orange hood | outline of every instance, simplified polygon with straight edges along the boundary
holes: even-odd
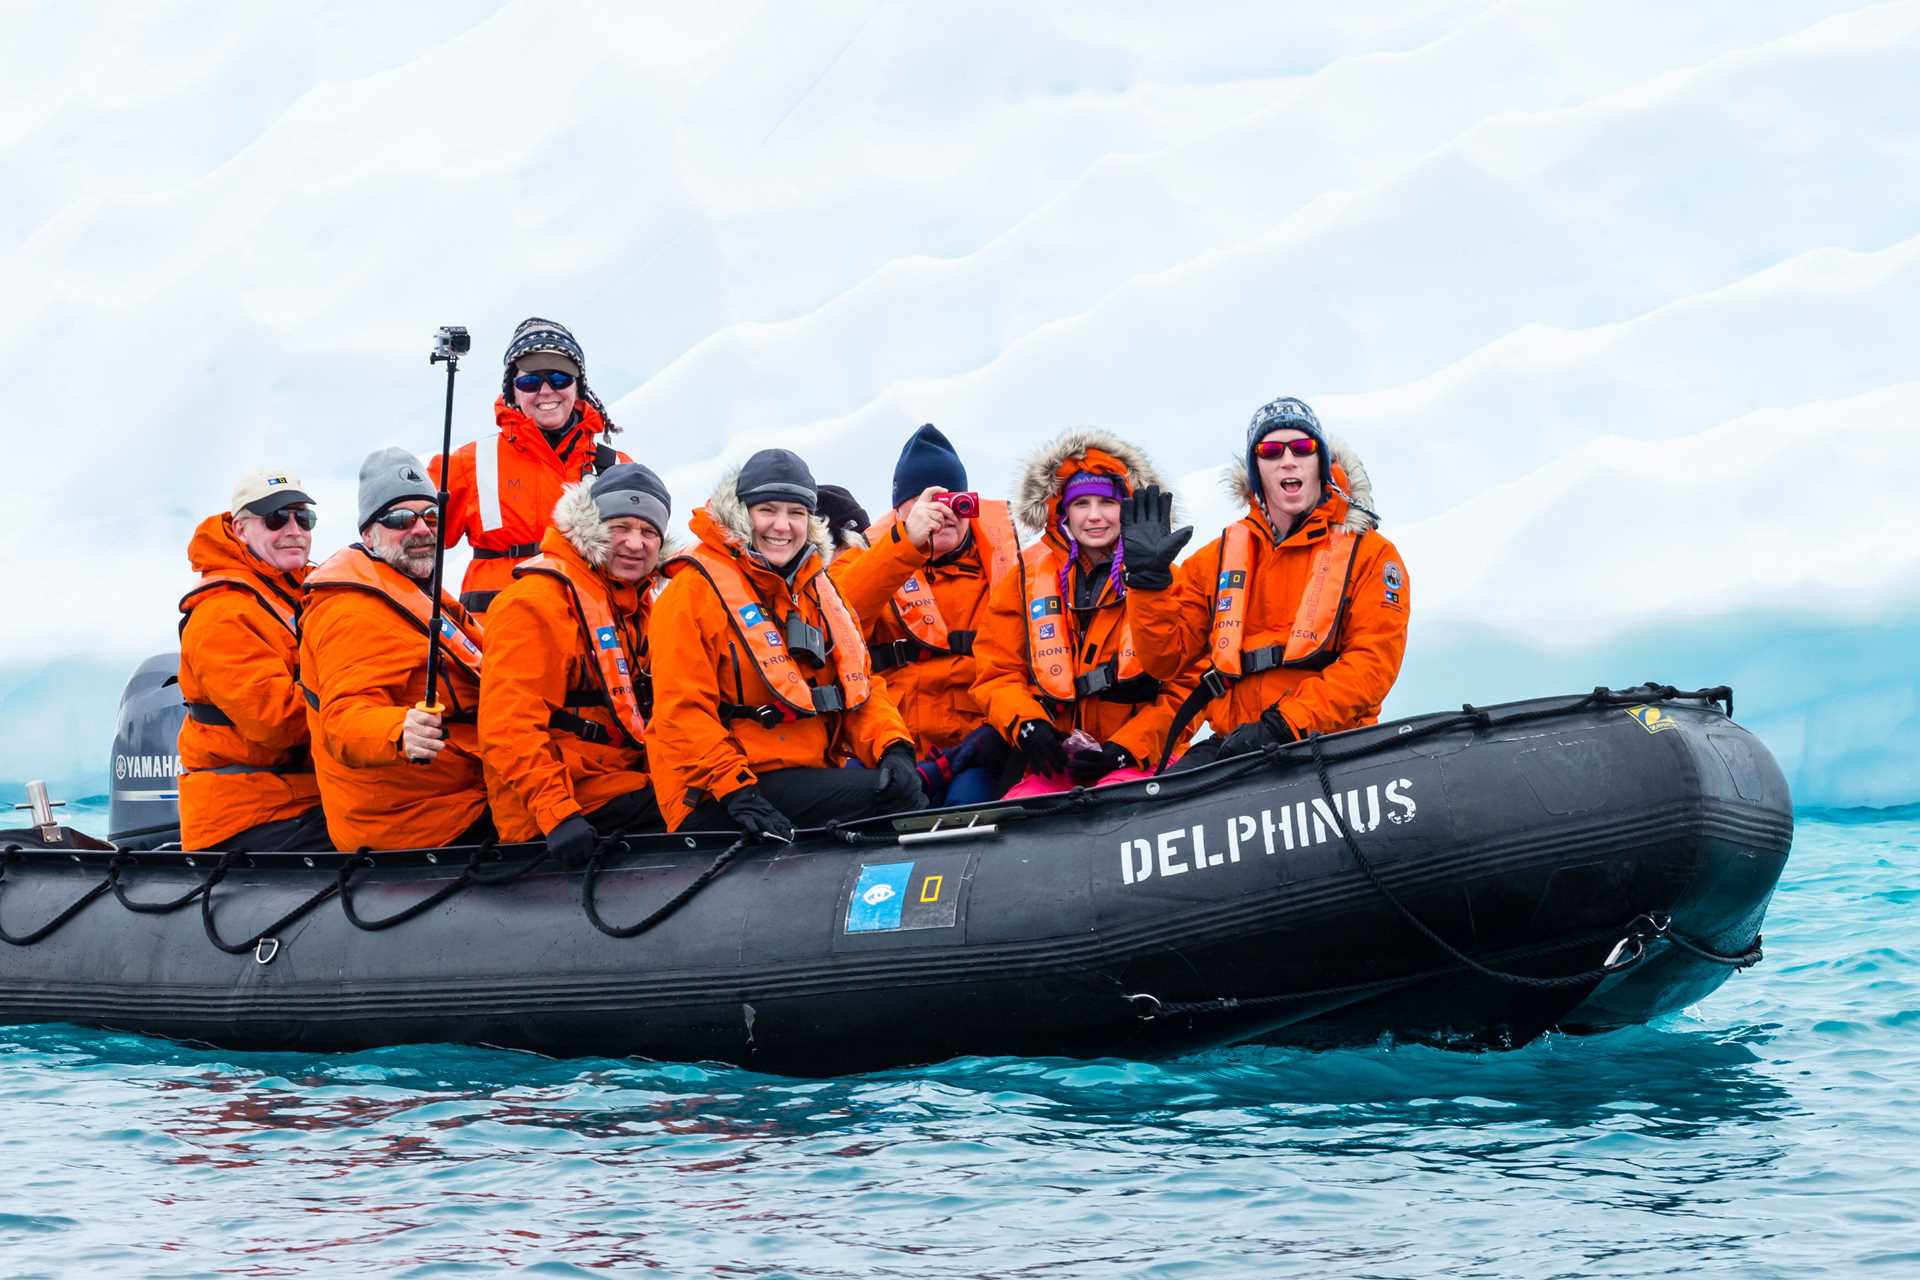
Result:
[[[270,577],[281,573],[252,552],[234,531],[231,514],[222,513],[207,517],[197,526],[188,549],[190,567],[197,573],[241,574],[256,577]],[[287,573],[295,582],[304,580],[313,565],[307,564]]]

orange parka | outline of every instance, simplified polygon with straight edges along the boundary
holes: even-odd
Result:
[[[1376,532],[1367,471],[1350,449],[1336,446],[1332,456],[1335,490],[1290,533],[1280,540],[1240,469],[1228,477],[1249,508],[1238,523],[1249,528],[1251,560],[1244,583],[1227,588],[1245,593],[1243,653],[1288,642],[1319,547],[1341,528],[1357,536],[1332,641],[1312,667],[1281,666],[1244,676],[1207,704],[1202,715],[1217,733],[1226,733],[1275,707],[1298,735],[1332,732],[1375,723],[1403,662],[1410,609],[1410,581],[1393,542]],[[1176,571],[1174,586],[1163,591],[1130,591],[1128,609],[1147,669],[1162,675],[1182,674],[1195,681],[1211,668],[1211,646],[1221,584],[1223,535],[1189,556]]]
[[[534,421],[501,397],[495,402],[496,435],[454,449],[448,467],[448,501],[441,539],[448,548],[465,538],[474,552],[462,582],[460,601],[475,614],[486,611],[494,594],[512,584],[514,564],[536,553],[554,507],[565,486],[631,458],[599,442],[606,420],[584,397],[577,404],[578,422],[555,449]],[[428,466],[428,478],[438,483],[440,462],[437,454]]]
[[[700,801],[723,797],[756,782],[759,772],[795,767],[831,767],[851,759],[872,767],[888,746],[912,740],[881,679],[873,677],[866,701],[850,712],[792,717],[768,727],[746,717],[722,721],[721,705],[764,706],[776,702],[774,691],[746,646],[727,605],[699,569],[682,557],[667,564],[671,582],[653,604],[648,627],[655,702],[648,747],[656,796],[669,829],[677,829]],[[824,569],[832,548],[824,522],[812,520],[806,561],[796,570],[792,584],[750,552],[749,514],[735,496],[730,474],[712,499],[691,516],[691,529],[705,551],[736,565],[753,600],[743,607],[783,635],[791,613],[825,633],[830,629],[821,594],[834,589]],[[836,684],[836,654],[821,669],[798,668],[810,684],[824,688]]]
[[[234,532],[231,515],[206,517],[196,529],[188,550],[189,562],[202,581],[182,599],[180,687],[189,712],[179,731],[181,840],[185,850],[205,850],[254,826],[296,817],[319,805],[319,791],[308,752],[306,709],[296,678],[300,585],[310,566],[289,572],[277,571],[253,553]]]
[[[425,698],[429,601],[424,587],[353,543],[308,575],[299,667],[306,694],[314,760],[330,836],[338,848],[406,849],[441,846],[462,835],[486,810],[486,795],[473,723],[478,701],[481,629],[464,608],[443,593],[443,647],[436,698],[443,707],[447,744],[429,765],[413,764],[401,754],[401,733],[406,711]]]
[[[589,813],[622,796],[648,787],[643,725],[638,729],[614,709],[614,701],[642,719],[648,704],[646,626],[654,580],[635,587],[601,572],[609,541],[586,483],[570,486],[554,511],[556,524],[542,536],[539,561],[522,562],[517,579],[497,596],[486,616],[487,656],[480,689],[479,735],[494,823],[503,841],[530,840],[550,832],[571,815]],[[567,575],[565,580],[535,569],[544,560]],[[594,627],[582,616],[582,608],[608,620]]]
[[[1102,585],[1090,618],[1084,624],[1071,604],[1071,583],[1067,607],[1030,628],[1027,584],[1040,546],[1064,558],[1067,543],[1060,531],[1060,494],[1068,479],[1079,473],[1113,474],[1130,488],[1159,481],[1142,452],[1102,431],[1083,430],[1068,433],[1031,459],[1019,485],[1017,511],[1022,525],[1043,533],[1040,541],[1029,548],[1019,568],[993,586],[974,643],[975,680],[971,693],[988,720],[1011,744],[1022,721],[1045,718],[1064,734],[1078,727],[1103,743],[1116,743],[1144,763],[1161,753],[1176,710],[1197,677],[1181,672],[1151,677],[1160,681],[1158,692],[1130,680],[1121,691],[1145,700],[1129,701],[1097,695],[1062,700],[1045,694],[1031,667],[1031,637],[1037,633],[1059,642],[1072,655],[1068,674],[1092,672],[1106,664],[1119,676],[1146,655],[1128,642],[1125,601],[1108,582]]]
[[[1000,540],[1012,545],[1016,538],[1004,504],[995,503],[970,522],[969,538],[950,555],[932,561],[904,535],[901,521],[890,515],[869,531],[870,548],[849,548],[837,552],[829,571],[861,618],[875,670],[885,676],[890,694],[913,736],[919,756],[955,746],[986,719],[971,691],[976,675],[973,646],[993,582],[1013,572],[1010,563],[996,576],[993,549]],[[910,579],[930,596],[952,640],[945,650],[929,649],[911,629],[902,598],[917,595],[902,588]],[[987,520],[1002,522],[997,538],[988,531]]]

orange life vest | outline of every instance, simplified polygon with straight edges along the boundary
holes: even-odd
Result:
[[[731,624],[785,713],[797,717],[852,711],[866,702],[871,691],[868,653],[857,622],[826,572],[815,573],[819,601],[832,643],[835,686],[815,686],[803,676],[787,650],[779,629],[749,585],[735,559],[702,544],[675,558],[674,563],[691,566],[701,574],[722,601]]]
[[[298,624],[295,606],[270,585],[244,576],[205,572],[197,585],[184,594],[179,603],[181,615],[179,630],[183,637],[193,608],[217,590],[232,587],[250,594],[269,615],[282,624],[293,636],[298,637]],[[213,702],[183,702],[187,716],[199,724],[217,727],[233,727],[233,720]],[[229,772],[281,772],[286,766],[259,766],[231,765],[224,768]],[[287,757],[297,765],[306,759],[306,750],[302,748]]]
[[[645,719],[634,680],[639,657],[626,651],[604,582],[592,573],[576,577],[573,564],[554,556],[543,554],[518,563],[512,572],[516,578],[532,573],[546,574],[560,580],[567,588],[580,623],[582,637],[593,660],[592,667],[612,714],[633,747],[642,746],[645,735]]]
[[[921,658],[971,652],[973,635],[969,632],[950,633],[924,570],[912,572],[890,599],[891,609],[903,628],[928,651]],[[971,520],[976,546],[983,548],[982,561],[989,588],[1015,566],[1020,556],[1019,542],[1008,504],[1001,501],[982,502],[979,514]],[[877,546],[899,517],[890,514],[868,532],[868,542]]]
[[[429,634],[431,623],[431,603],[423,586],[355,544],[344,548],[315,569],[303,583],[308,592],[335,589],[358,590],[378,597],[418,627],[423,636]],[[478,640],[456,621],[451,610],[460,608],[456,605],[442,611],[440,622],[442,641],[439,652],[449,657],[477,681],[480,677],[482,654]]]
[[[1058,592],[1063,552],[1044,540],[1028,548],[1020,557],[1027,621],[1027,647],[1029,675],[1047,697],[1069,704],[1083,697],[1100,696],[1120,685],[1136,688],[1143,675],[1129,622],[1122,622],[1118,634],[1118,653],[1083,673],[1070,633],[1067,604]]]
[[[298,634],[297,615],[294,603],[270,587],[263,591],[261,583],[247,577],[209,572],[201,575],[199,583],[180,598],[179,608],[182,615],[180,628],[183,632],[193,607],[213,591],[225,587],[238,588],[253,596],[268,613],[294,634]]]
[[[1338,655],[1338,637],[1348,598],[1348,580],[1362,537],[1348,529],[1336,528],[1314,549],[1308,578],[1284,645],[1272,645],[1245,652],[1246,611],[1253,557],[1252,531],[1244,521],[1229,526],[1222,538],[1219,569],[1214,596],[1210,652],[1213,669],[1232,679],[1279,667],[1317,669],[1329,665]]]

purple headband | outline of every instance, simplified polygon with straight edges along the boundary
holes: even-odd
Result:
[[[1118,500],[1126,497],[1119,478],[1106,474],[1082,472],[1071,477],[1063,488],[1060,500],[1063,508],[1078,497],[1093,496],[1112,498]]]

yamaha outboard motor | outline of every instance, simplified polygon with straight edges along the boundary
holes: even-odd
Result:
[[[186,713],[178,681],[179,654],[167,653],[146,659],[133,673],[122,696],[112,756],[108,839],[120,848],[140,850],[178,842],[180,836],[177,738]]]

